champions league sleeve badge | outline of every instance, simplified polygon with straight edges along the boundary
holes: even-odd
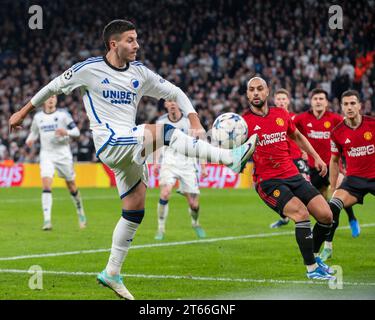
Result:
[[[69,70],[65,71],[63,75],[66,80],[70,80],[72,78],[73,72],[71,69],[67,69]]]

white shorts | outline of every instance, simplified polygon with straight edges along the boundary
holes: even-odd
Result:
[[[57,160],[46,157],[41,157],[40,162],[40,173],[42,178],[49,177],[47,178],[52,178],[54,177],[55,169],[57,170],[58,176],[66,180],[67,181],[74,181],[75,179],[75,174],[74,170],[73,161],[72,159],[65,159]]]
[[[194,165],[178,167],[173,165],[163,164],[160,169],[160,174],[159,185],[174,185],[178,179],[179,185],[178,192],[183,193],[198,194],[200,193],[199,186],[198,168]]]
[[[138,184],[142,182],[147,186],[148,184],[148,170],[146,164],[138,164],[134,162],[134,158],[139,155],[140,152],[143,148],[143,139],[144,125],[139,125],[135,131],[131,130],[125,135],[120,137],[114,136],[110,143],[106,145],[99,155],[100,160],[110,168],[114,172],[118,191],[121,199],[130,193]]]

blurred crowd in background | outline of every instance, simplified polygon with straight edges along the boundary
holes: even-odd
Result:
[[[319,86],[328,92],[331,110],[340,112],[339,99],[342,92],[350,88],[360,91],[364,114],[375,115],[375,25],[375,0],[339,1],[344,14],[343,29],[330,29],[328,22],[331,15],[328,11],[332,3],[328,1],[278,1],[200,0],[129,1],[113,0],[109,3],[100,1],[44,0],[37,2],[43,8],[43,30],[31,30],[28,26],[30,1],[3,1],[0,11],[0,160],[11,159],[17,162],[38,162],[39,144],[30,149],[24,145],[32,120],[32,115],[26,119],[22,130],[8,134],[8,120],[10,115],[24,105],[41,87],[76,63],[91,57],[105,54],[101,33],[105,25],[114,18],[128,19],[136,24],[140,47],[137,60],[178,86],[188,95],[196,109],[205,128],[209,129],[217,115],[228,111],[240,113],[248,107],[246,92],[247,81],[256,74],[266,78],[272,92],[282,87],[291,92],[293,110],[298,113],[309,109],[309,92]],[[96,161],[88,120],[77,89],[71,96],[58,96],[58,108],[65,108],[71,113],[81,132],[79,139],[73,140],[71,145],[75,161]],[[139,106],[137,123],[153,123],[164,112],[163,103],[150,98],[143,98]]]

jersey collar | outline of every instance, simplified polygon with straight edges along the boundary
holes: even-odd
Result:
[[[52,112],[48,113],[43,110],[42,111],[44,114],[49,115],[56,113],[58,111],[56,107],[56,110]]]
[[[316,117],[312,109],[309,110],[310,113],[315,119],[320,120],[321,119],[327,114],[328,110],[325,110],[321,117],[317,118],[319,117]]]
[[[344,125],[350,129],[352,130],[356,130],[360,128],[362,126],[364,118],[362,114],[360,124],[355,128],[350,127],[346,122],[344,117]]]
[[[181,112],[181,117],[175,121],[174,121],[169,117],[169,113],[167,117],[170,122],[175,123],[179,122],[183,117],[183,115]]]
[[[249,112],[256,116],[260,117],[264,117],[263,118],[269,115],[270,111],[270,106],[268,106],[268,109],[266,114],[262,115],[255,113],[252,109],[250,105],[249,110]]]
[[[103,59],[106,64],[111,68],[114,70],[118,71],[123,72],[127,70],[128,70],[130,64],[128,63],[130,62],[127,63],[125,68],[118,68],[110,64],[106,57],[107,56],[103,56]]]

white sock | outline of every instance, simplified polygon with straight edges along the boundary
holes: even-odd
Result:
[[[157,209],[158,217],[158,230],[161,232],[165,232],[165,226],[169,210],[169,206],[168,203],[164,204],[164,205],[159,202],[158,205]]]
[[[80,194],[80,191],[79,193],[78,189],[76,195],[71,194],[72,199],[74,204],[76,208],[77,214],[80,215],[85,215],[84,211],[83,204]]]
[[[42,194],[42,205],[43,211],[44,221],[51,221],[51,210],[53,201],[52,198],[52,193],[50,192],[43,191]]]
[[[199,208],[196,210],[194,210],[189,207],[189,213],[191,217],[192,225],[193,226],[198,226],[199,224],[199,220],[198,222],[199,216]]]
[[[283,218],[280,219],[284,222],[288,222],[289,220],[289,218],[287,217]]]
[[[332,242],[326,241],[325,240],[324,247],[325,248],[333,250],[332,249]]]
[[[311,272],[315,270],[318,266],[316,263],[312,265],[307,265],[306,267],[308,272]]]
[[[221,163],[227,165],[229,165],[233,163],[232,151],[229,149],[224,149],[215,147],[204,141],[199,139],[195,139],[187,135],[181,131],[175,128],[171,137],[169,145],[170,147],[179,153],[189,157],[193,157],[205,160],[211,163]]]
[[[113,233],[111,253],[109,259],[106,269],[107,274],[111,276],[120,274],[123,263],[127,255],[129,248],[134,237],[139,224],[132,222],[121,217],[117,224]]]

